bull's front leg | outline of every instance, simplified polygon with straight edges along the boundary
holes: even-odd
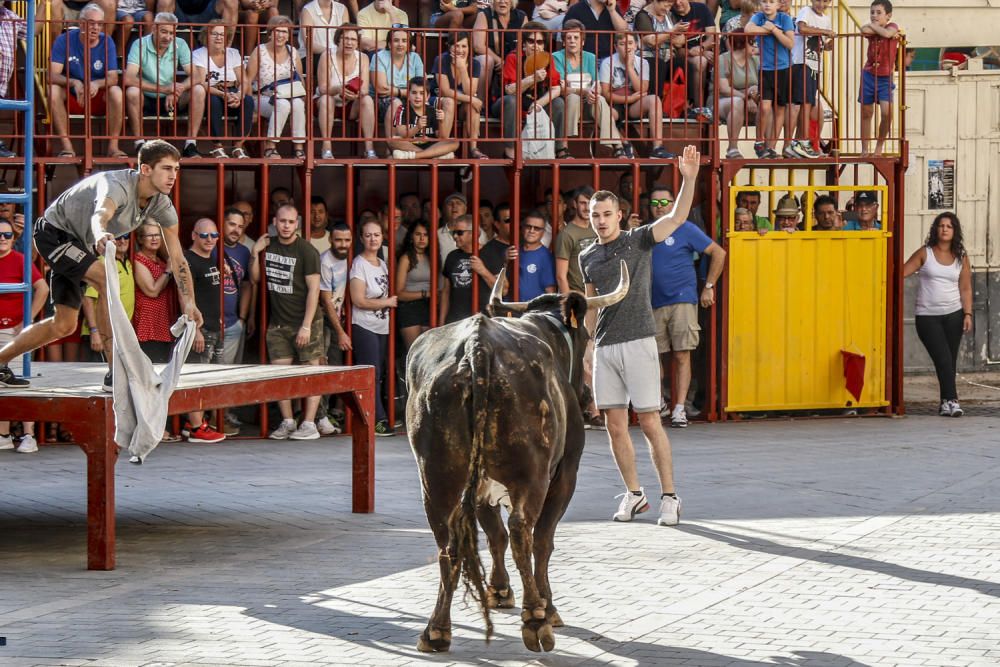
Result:
[[[513,608],[516,602],[514,593],[510,586],[509,575],[505,566],[505,555],[509,540],[502,518],[499,506],[491,506],[482,504],[477,507],[477,517],[487,537],[492,560],[490,583],[487,589],[487,607],[492,608],[501,608],[506,609]]]

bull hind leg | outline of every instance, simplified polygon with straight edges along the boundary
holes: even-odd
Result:
[[[439,591],[435,607],[427,626],[418,639],[417,649],[422,652],[445,652],[450,650],[452,628],[450,613],[453,596],[460,578],[460,564],[449,551],[450,534],[447,525],[447,517],[440,516],[441,512],[433,508],[430,503],[425,503],[426,514],[438,546],[438,561],[440,573]]]
[[[527,649],[535,652],[552,650],[555,645],[555,637],[546,612],[547,601],[540,596],[532,569],[533,535],[534,521],[527,518],[522,514],[523,509],[519,508],[512,513],[509,521],[511,544],[513,557],[520,574],[524,588],[522,610],[522,639]]]
[[[480,505],[477,509],[477,517],[486,534],[492,559],[492,565],[489,585],[487,589],[487,607],[509,609],[514,607],[516,603],[514,592],[510,587],[509,575],[505,565],[505,555],[509,540],[507,532],[498,506]]]

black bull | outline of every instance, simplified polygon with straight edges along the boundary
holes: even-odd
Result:
[[[512,554],[523,583],[522,640],[531,651],[554,649],[553,627],[562,625],[551,595],[547,572],[555,530],[573,495],[585,438],[581,405],[585,389],[582,380],[583,359],[588,337],[583,321],[586,310],[618,303],[628,291],[628,273],[622,261],[622,280],[613,293],[596,297],[543,295],[527,303],[502,303],[498,293],[504,279],[502,271],[491,298],[493,313],[522,312],[521,318],[489,317],[482,314],[425,332],[413,345],[407,359],[408,398],[406,412],[409,439],[418,465],[426,515],[438,547],[440,586],[434,611],[416,646],[422,651],[446,651],[451,645],[450,606],[460,575],[482,611],[488,639],[493,631],[488,608],[515,606],[504,559],[508,538],[498,505],[506,506]],[[488,586],[479,553],[477,519],[486,533],[493,564]]]

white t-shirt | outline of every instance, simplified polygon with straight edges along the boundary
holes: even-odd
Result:
[[[386,299],[389,294],[389,277],[386,263],[380,259],[378,267],[373,266],[362,255],[355,256],[350,272],[350,281],[360,280],[365,284],[365,297],[369,299]],[[389,334],[389,308],[374,310],[359,308],[356,304],[352,304],[352,324],[359,326],[375,334]]]
[[[320,291],[327,291],[332,293],[333,306],[340,315],[344,301],[348,276],[348,264],[347,259],[337,259],[329,249],[321,254],[320,261]]]
[[[821,16],[815,13],[811,7],[807,6],[800,10],[796,18],[796,31],[792,54],[792,64],[805,64],[814,71],[820,70],[821,55],[823,48],[823,37],[816,35],[805,35],[799,34],[798,26],[805,24],[815,28],[832,29],[832,18],[828,15]]]
[[[616,51],[611,57],[603,59],[600,63],[598,77],[601,82],[606,83],[610,83],[612,89],[616,89],[625,87],[628,81],[624,64],[620,59]],[[641,81],[649,81],[649,64],[637,53],[633,57],[635,71],[639,74]]]
[[[331,18],[327,22],[317,0],[313,0],[304,6],[302,10],[302,15],[309,13],[313,20],[313,24],[309,26],[303,24],[300,16],[299,37],[299,52],[301,57],[305,57],[309,50],[306,43],[307,33],[311,34],[311,40],[314,45],[321,45],[322,49],[316,52],[321,52],[334,46],[334,36],[335,30],[349,19],[349,14],[346,6],[336,1],[332,2]]]
[[[314,238],[310,235],[308,239],[310,243],[317,251],[321,255],[330,249],[331,245],[328,234],[325,234],[318,238]]]
[[[237,83],[236,68],[242,67],[242,58],[239,51],[234,48],[227,48],[225,54],[225,63],[220,68],[209,56],[207,47],[202,47],[192,52],[192,65],[207,70],[206,80],[209,85],[214,86],[222,82],[226,82],[228,88]]]

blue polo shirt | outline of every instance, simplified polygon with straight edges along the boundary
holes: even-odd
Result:
[[[786,69],[791,66],[791,50],[784,46],[773,36],[769,34],[759,36],[758,41],[760,52],[761,70],[766,71],[773,71]],[[794,21],[791,16],[783,12],[778,12],[772,22],[783,32],[794,31],[795,27]],[[750,19],[750,23],[762,27],[769,19],[761,12],[757,12]]]
[[[655,245],[652,251],[652,280],[651,301],[653,309],[679,303],[698,303],[697,280],[693,254],[704,252],[713,241],[694,223],[686,221],[665,240]]]
[[[519,301],[528,301],[545,293],[547,287],[557,286],[554,268],[554,261],[551,251],[543,245],[534,250],[526,250],[522,247],[519,251]]]
[[[81,81],[85,81],[84,65],[85,61],[85,46],[81,40],[81,30],[73,29],[59,35],[52,45],[50,59],[51,63],[59,63],[64,65],[64,73],[68,78]],[[108,70],[118,70],[118,58],[115,42],[102,33],[97,44],[89,50],[90,74],[90,80],[103,80]]]

